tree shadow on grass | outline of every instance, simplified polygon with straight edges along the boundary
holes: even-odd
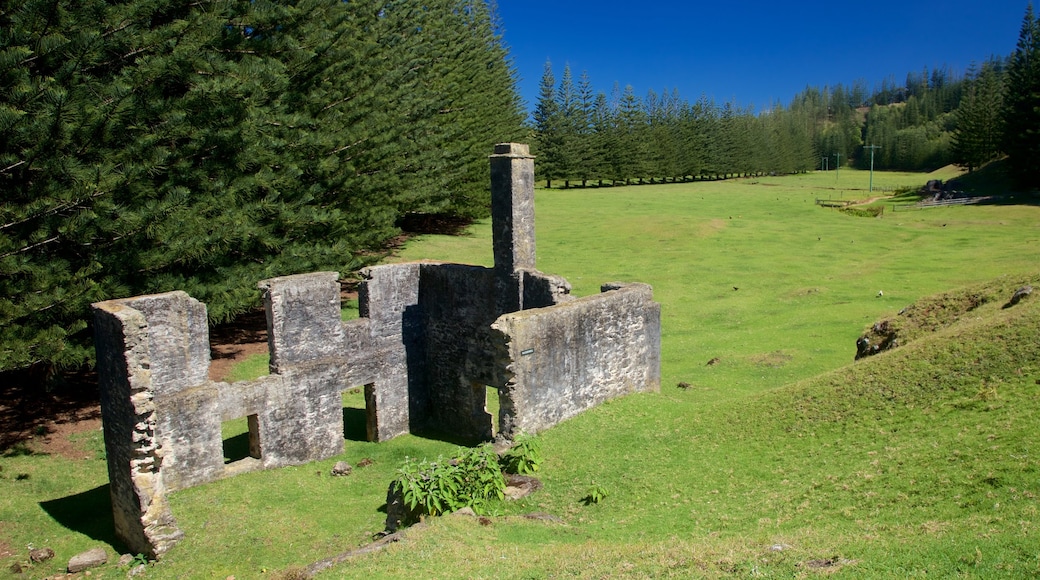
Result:
[[[70,530],[80,533],[100,542],[108,544],[118,553],[127,553],[128,548],[115,535],[110,492],[110,485],[106,484],[77,494],[55,499],[39,502],[40,507],[61,525]]]
[[[1000,206],[1027,205],[1036,206],[1040,205],[1040,194],[1026,192],[1028,193],[1017,193],[993,196],[989,199],[977,203],[977,205],[991,205]]]

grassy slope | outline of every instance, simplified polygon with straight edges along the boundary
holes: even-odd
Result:
[[[934,337],[850,366],[856,336],[872,321],[890,315],[921,296],[1010,273],[1021,277],[1036,270],[1040,209],[1031,206],[955,207],[858,219],[813,206],[813,197],[867,197],[865,173],[843,172],[739,182],[538,193],[539,268],[568,277],[579,295],[595,292],[601,282],[617,279],[649,281],[664,309],[663,393],[628,397],[576,418],[543,435],[545,489],[531,499],[501,507],[505,516],[543,510],[564,518],[562,525],[504,517],[485,527],[467,518],[443,518],[387,552],[340,566],[329,577],[426,577],[667,576],[808,573],[810,564],[832,561],[850,577],[976,574],[983,576],[1036,573],[1036,463],[1027,438],[1036,428],[1038,299],[1005,311],[993,303]],[[149,577],[246,577],[311,561],[359,544],[381,527],[383,492],[405,455],[431,457],[452,450],[449,444],[404,437],[379,445],[348,441],[345,455],[312,465],[248,475],[174,494],[171,505],[187,537]],[[27,542],[54,547],[61,558],[100,542],[111,542],[103,462],[31,456],[11,456],[0,464],[0,534],[18,551]],[[489,226],[479,223],[470,237],[419,241],[403,257],[490,263]],[[364,456],[376,462],[348,478],[330,478],[327,471],[338,458],[355,463]],[[875,173],[875,188],[919,183],[929,176]],[[578,501],[594,481],[611,493],[602,504],[584,507]],[[96,434],[85,441],[85,449],[99,449]],[[673,388],[679,380],[694,385],[689,391]]]
[[[867,198],[867,172],[842,170],[838,182],[833,172],[751,180],[589,190],[539,190],[536,202],[539,269],[566,277],[580,296],[598,292],[599,284],[613,280],[649,282],[663,308],[663,384],[691,383],[704,399],[744,395],[836,368],[851,360],[855,339],[866,325],[921,296],[1011,272],[1025,272],[1035,267],[1040,230],[1036,207],[960,207],[886,214],[882,219],[854,218],[815,206],[815,197]],[[427,258],[490,264],[489,226],[481,223],[478,233],[456,245],[436,236],[406,249],[401,259]],[[875,187],[893,188],[932,178],[917,174],[875,173]],[[722,359],[719,365],[705,366],[714,357]]]
[[[1040,400],[1040,359],[1036,347],[1040,300],[1004,311],[990,303],[954,325],[902,348],[784,388],[705,406],[683,392],[619,400],[543,435],[549,456],[546,490],[528,507],[564,515],[567,525],[506,521],[488,530],[472,520],[440,521],[390,553],[353,563],[340,573],[355,578],[387,569],[403,574],[418,558],[432,577],[471,576],[544,577],[548,575],[670,577],[745,575],[791,577],[829,560],[848,577],[936,576],[1021,577],[1037,574],[1039,463],[1034,444]],[[576,501],[593,480],[613,492],[600,506],[582,507]],[[614,449],[608,461],[590,449]],[[1007,282],[1011,291],[1020,281]]]

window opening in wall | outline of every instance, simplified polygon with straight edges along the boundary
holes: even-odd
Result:
[[[257,459],[261,458],[261,449],[258,432],[258,416],[254,414],[249,416],[223,422],[222,427],[223,453],[225,464],[231,464],[251,457]]]
[[[343,433],[344,439],[352,441],[368,441],[367,426],[366,400],[363,387],[355,387],[344,391],[342,395],[343,415]]]
[[[269,367],[270,357],[269,353],[265,352],[251,355],[233,364],[224,376],[218,380],[230,383],[241,381],[254,380],[260,377],[269,375]]]
[[[499,390],[495,387],[491,386],[487,386],[485,409],[491,416],[492,426],[492,436],[497,435],[500,431],[500,411]]]
[[[341,308],[340,313],[342,322],[360,318],[359,307],[359,302],[356,288],[347,286],[346,284],[341,284]]]

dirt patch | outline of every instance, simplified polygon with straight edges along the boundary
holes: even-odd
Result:
[[[209,379],[215,381],[223,381],[228,375],[232,367],[249,356],[268,352],[266,313],[259,310],[238,317],[234,322],[217,326],[210,330],[211,360],[209,371]]]
[[[213,381],[225,381],[234,365],[248,357],[255,355],[268,353],[268,342],[243,343],[230,345],[214,345],[211,349],[212,360],[209,370],[209,379]]]
[[[875,196],[860,200],[853,201],[849,206],[857,206],[868,205],[877,201],[883,199],[891,198],[891,195],[883,195],[881,196]]]
[[[819,287],[804,287],[792,291],[786,294],[784,298],[795,299],[818,295],[824,292],[824,289]]]
[[[100,408],[96,373],[88,371],[69,372],[45,377],[31,369],[2,373],[0,379],[0,417],[0,453],[8,452],[53,454],[76,459],[89,455],[82,447],[68,439],[70,435],[100,428]]]
[[[777,368],[785,365],[794,358],[793,355],[788,354],[781,350],[780,350],[769,353],[754,355],[750,357],[751,362],[758,366]]]
[[[728,226],[727,221],[718,218],[714,218],[708,222],[699,226],[698,229],[698,235],[703,238],[717,234]]]
[[[831,574],[840,571],[843,567],[848,566],[855,565],[858,561],[837,557],[827,558],[811,560],[798,565],[812,570],[818,573]]]
[[[0,559],[18,555],[19,552],[16,552],[14,547],[6,537],[6,527],[4,522],[0,522]]]

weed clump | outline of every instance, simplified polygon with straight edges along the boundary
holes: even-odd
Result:
[[[880,206],[862,207],[864,208],[856,207],[850,207],[838,208],[843,213],[855,217],[869,217],[873,218],[880,217],[884,214],[884,206]]]
[[[525,434],[519,434],[515,439],[513,446],[503,454],[500,463],[505,473],[524,475],[531,474],[539,470],[542,459],[541,446],[533,436]]]
[[[387,529],[393,531],[403,525],[409,525],[423,517],[440,515],[469,507],[479,514],[485,513],[491,501],[503,499],[506,485],[504,477],[498,463],[498,457],[489,443],[472,449],[460,448],[453,458],[446,459],[442,456],[433,461],[407,458],[405,463],[398,471],[398,477],[390,485],[387,498]]]

